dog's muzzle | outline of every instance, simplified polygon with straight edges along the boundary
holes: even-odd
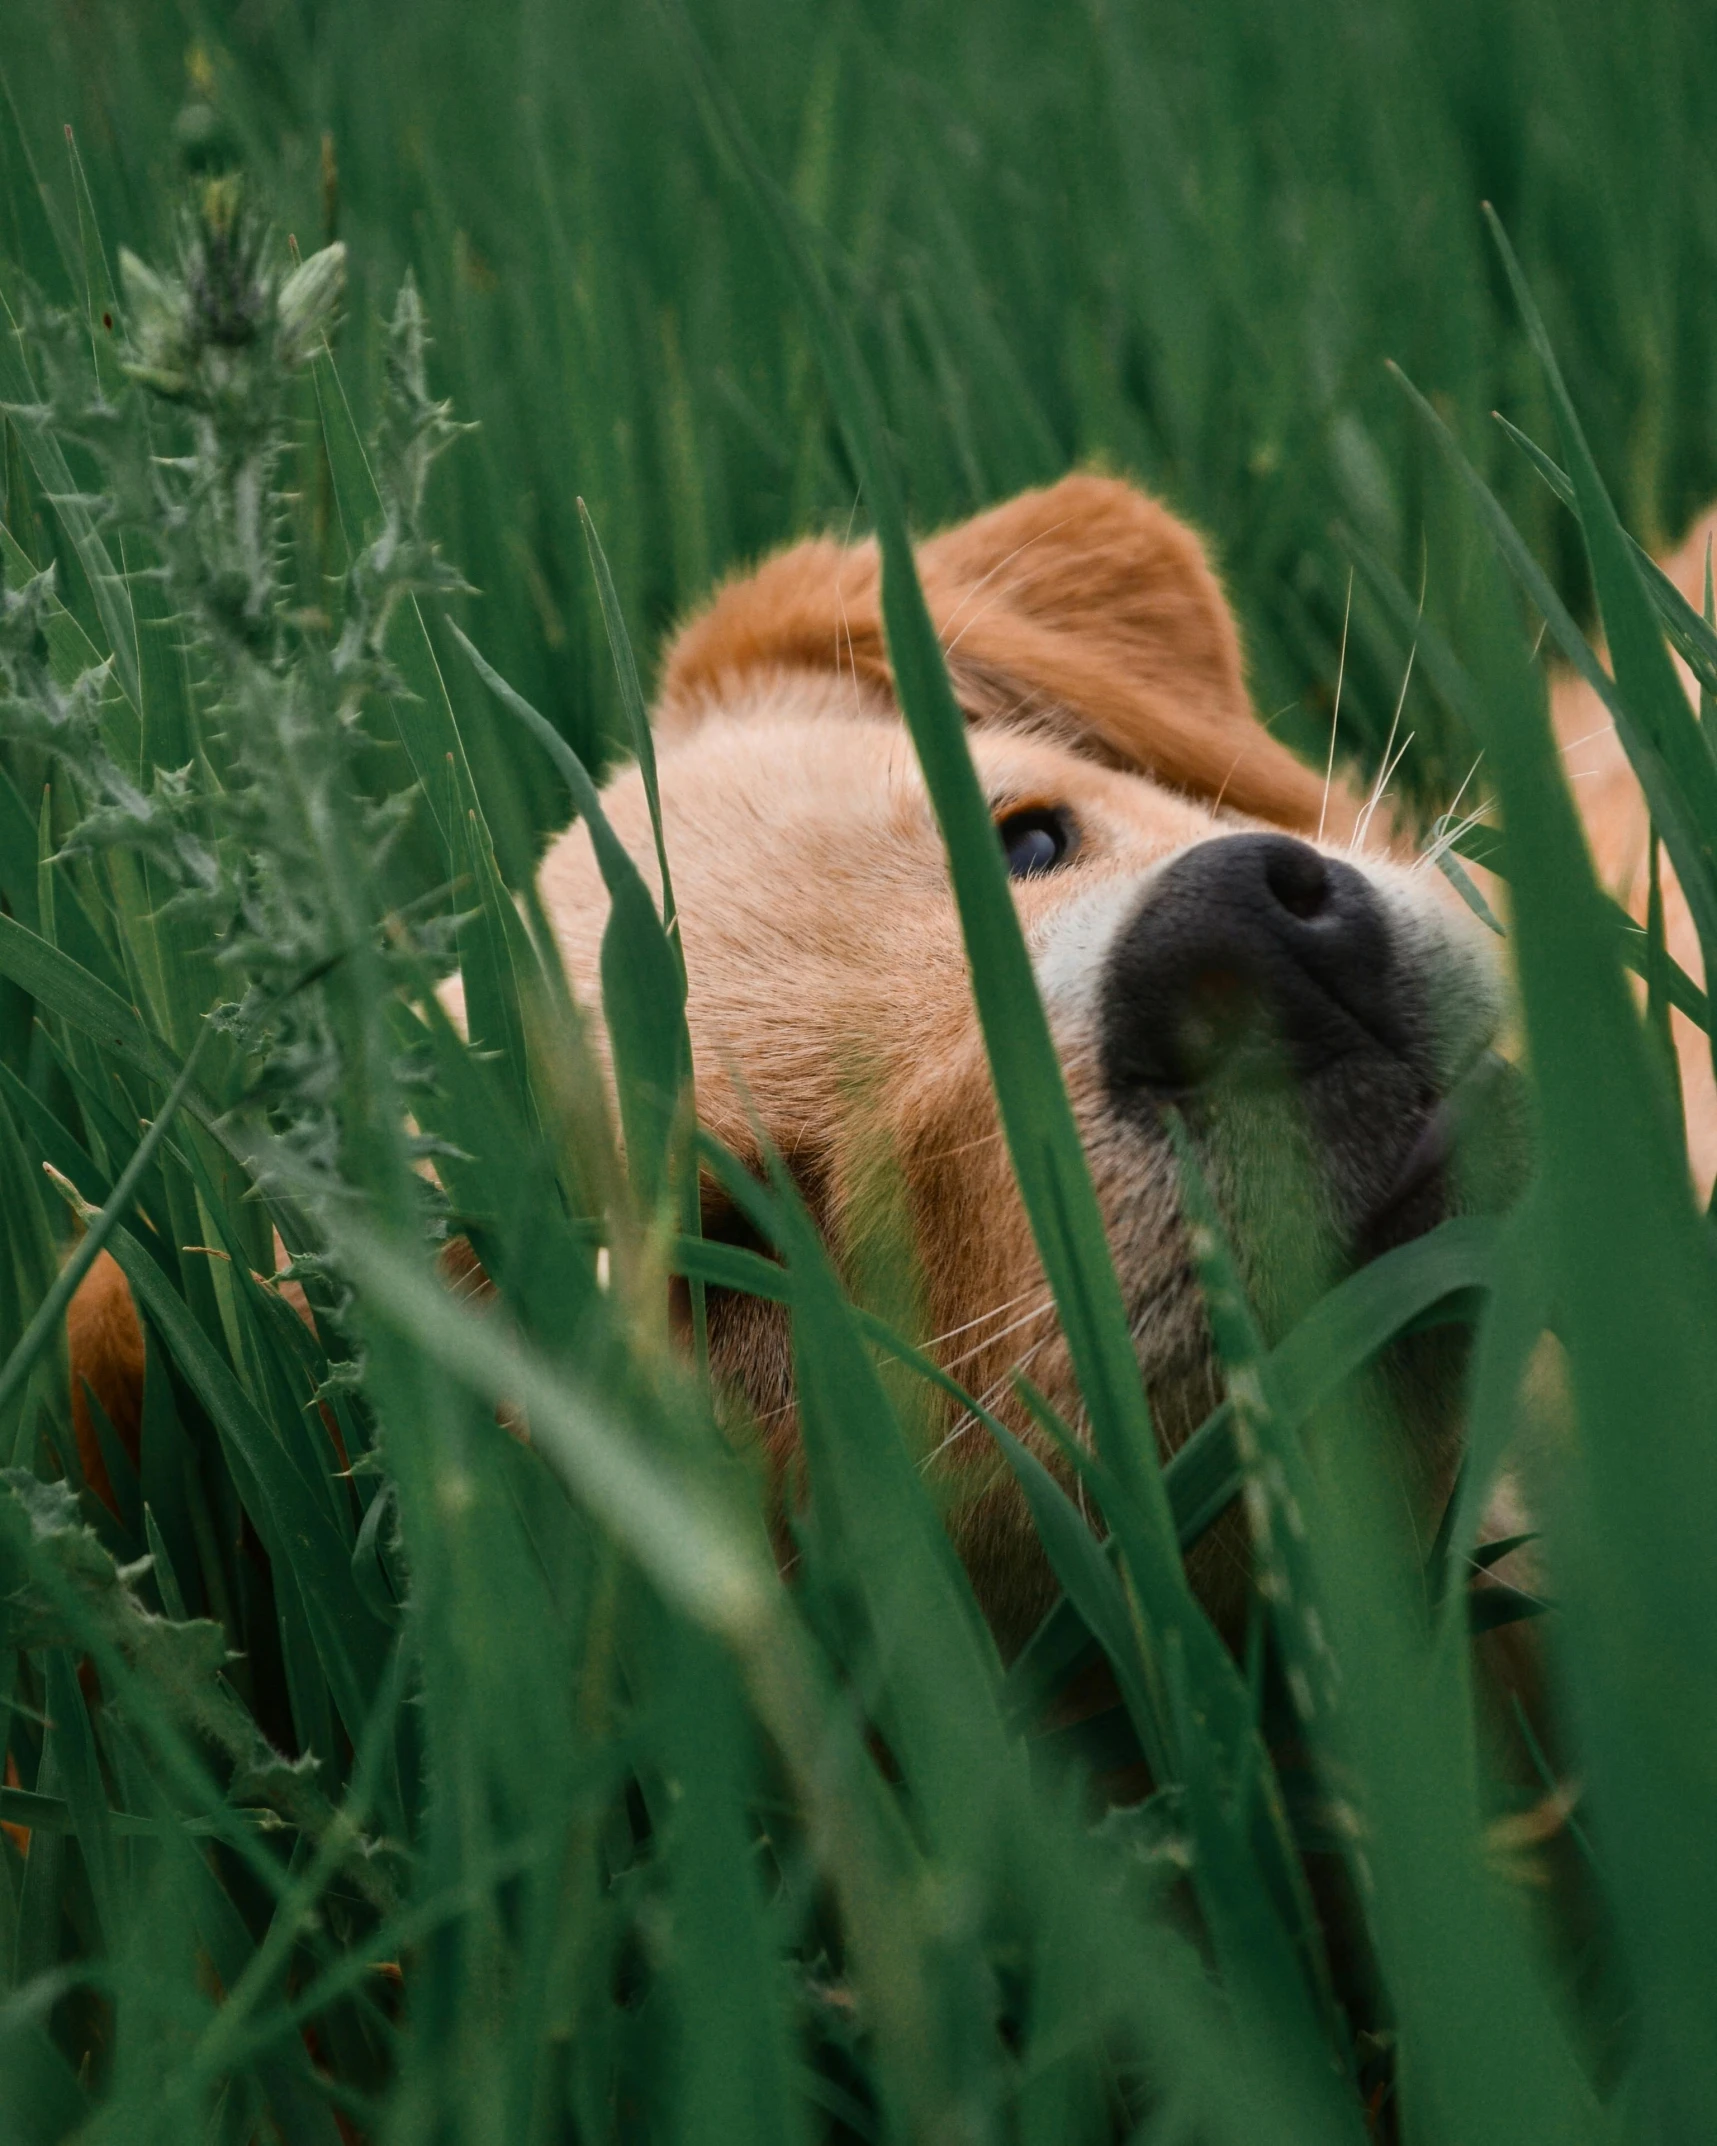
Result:
[[[1441,1099],[1431,1075],[1426,994],[1400,958],[1382,899],[1364,871],[1285,835],[1258,833],[1215,838],[1189,849],[1164,867],[1109,948],[1099,1001],[1102,1069],[1111,1105],[1124,1117],[1149,1122],[1165,1104],[1181,1107],[1193,1126],[1252,1122],[1268,1146],[1273,1115],[1259,1120],[1244,1107],[1248,1095],[1296,1093],[1315,1141],[1338,1230],[1363,1257],[1432,1226],[1446,1211]]]
[[[1407,1059],[1415,1041],[1381,904],[1363,873],[1286,835],[1245,834],[1202,842],[1167,865],[1111,950],[1102,998],[1104,1071],[1112,1094],[1180,1099],[1256,1059],[1259,1070],[1285,1062],[1302,1082],[1358,1051]]]

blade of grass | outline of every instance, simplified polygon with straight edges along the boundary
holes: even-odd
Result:
[[[648,803],[661,886],[661,923],[679,968],[682,1003],[687,989],[684,947],[679,927],[663,825],[654,742],[642,693],[631,640],[605,552],[585,501],[580,497],[577,504],[632,743]],[[679,1225],[687,1235],[698,1235],[702,1222],[696,1172],[682,1164],[677,1170]],[[691,1278],[690,1292],[695,1361],[705,1370],[708,1362],[707,1305],[702,1281]],[[696,1121],[695,1082],[688,1037],[683,1048],[683,1099],[679,1109],[685,1125]]]
[[[1689,667],[1700,686],[1702,702],[1717,683],[1717,622],[1694,611],[1668,575],[1630,535],[1626,543],[1671,644]],[[1571,480],[1543,450],[1499,411],[1494,418],[1508,438],[1522,450],[1552,492],[1571,512],[1576,510],[1576,492]]]
[[[1398,372],[1405,391],[1473,497],[1496,547],[1548,623],[1563,653],[1612,712],[1621,739],[1676,868],[1708,961],[1717,947],[1717,838],[1704,831],[1717,825],[1717,762],[1700,734],[1650,614],[1649,604],[1617,530],[1615,549],[1617,566],[1626,572],[1636,604],[1622,606],[1622,645],[1611,647],[1618,674],[1612,682],[1549,581],[1430,403]]]
[[[1717,1600],[1696,1517],[1717,1502],[1717,1445],[1708,1434],[1711,1397],[1717,1390],[1717,1289],[1708,1234],[1691,1206],[1677,1140],[1624,985],[1604,943],[1602,911],[1542,710],[1500,691],[1491,702],[1488,741],[1517,865],[1515,897],[1523,1001],[1535,1058],[1544,1132],[1545,1256],[1563,1311],[1562,1331],[1580,1414],[1580,1575],[1590,1593],[1576,1615],[1597,1791],[1618,1873],[1618,1907],[1641,1992],[1648,2101],[1667,2126],[1696,2132],[1717,2118],[1717,1965],[1702,1934],[1717,1911],[1708,1865],[1693,1839],[1703,1783],[1717,1775],[1717,1726],[1681,1703],[1688,1682],[1717,1677]],[[1702,814],[1703,860],[1717,836],[1713,764],[1677,682],[1637,569],[1598,477],[1519,268],[1498,228],[1498,244],[1551,390],[1621,696],[1641,725],[1661,725],[1690,786],[1677,803]],[[1642,1468],[1641,1429],[1649,1425],[1649,1463]]]
[[[149,1316],[215,1424],[235,1480],[266,1547],[298,1572],[306,1618],[331,1692],[350,1736],[360,1736],[384,1657],[388,1634],[361,1602],[351,1571],[351,1540],[331,1515],[323,1487],[303,1474],[301,1457],[282,1445],[241,1384],[150,1257],[127,1231],[114,1225],[108,1240],[141,1309]]]
[[[652,1212],[668,1186],[674,1129],[690,1072],[690,1048],[685,1025],[683,968],[640,871],[613,832],[588,773],[558,732],[493,670],[456,625],[449,629],[485,684],[546,751],[570,789],[575,809],[587,828],[612,906],[601,953],[603,992],[630,1165],[644,1212]]]
[[[942,830],[997,1100],[1015,1172],[1100,1447],[1141,1515],[1139,1550],[1159,1568],[1155,1591],[1166,1601],[1184,1595],[1148,1408],[1098,1205],[1008,885],[1004,863],[917,575],[900,488],[873,389],[794,208],[763,167],[729,94],[681,11],[660,10],[685,64],[712,138],[741,173],[747,191],[775,241],[801,304],[877,534],[883,562],[883,610],[896,690]]]
[[[582,497],[576,503],[594,575],[629,732],[648,801],[661,881],[661,912],[663,929],[680,958],[683,977],[683,949],[676,928],[676,912],[661,815],[660,795],[653,737],[646,710],[632,645],[609,565],[593,520]]]

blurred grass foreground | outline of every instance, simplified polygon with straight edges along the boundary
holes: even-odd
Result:
[[[539,2141],[1676,2142],[1717,2137],[1717,1277],[1665,1070],[1668,1001],[1709,1028],[1706,998],[1597,888],[1544,722],[1541,643],[1597,671],[1709,957],[1717,932],[1717,755],[1669,654],[1717,696],[1717,632],[1643,565],[1717,489],[1717,44],[1698,9],[1556,0],[1285,10],[1258,5],[582,8],[13,1],[0,68],[0,2141]],[[922,1357],[849,1300],[786,1180],[751,1182],[693,1133],[677,940],[623,861],[609,875],[621,1160],[588,1036],[530,892],[540,839],[638,737],[630,677],[726,567],[806,529],[874,526],[891,576],[903,705],[958,865],[964,758],[935,647],[915,644],[906,536],[1086,461],[1131,473],[1210,533],[1246,630],[1255,699],[1283,737],[1321,756],[1338,703],[1346,755],[1372,767],[1399,719],[1409,805],[1440,813],[1482,749],[1492,823],[1462,840],[1505,876],[1538,1166],[1509,1214],[1454,1222],[1353,1276],[1267,1349],[1212,1218],[1199,1257],[1233,1397],[1162,1471],[1048,1039],[987,1034],[1010,1139],[1092,1420],[1079,1505],[996,1426],[1065,1593],[1019,1659],[999,1661],[908,1447]],[[786,1302],[799,1366],[807,1500],[783,1583],[758,1488],[663,1315],[669,1273]],[[1426,1323],[1468,1335],[1466,1465],[1435,1541],[1407,1543],[1366,1455],[1373,1358]],[[61,1340],[69,1291],[101,1245],[122,1265],[146,1332],[137,1455],[99,1409],[79,1449]],[[1237,1660],[1188,1591],[1179,1556],[1227,1501],[1287,1483],[1300,1516]],[[1529,1479],[1555,1601],[1472,1587],[1480,1505],[1505,1463]],[[1548,1698],[1513,1715],[1475,1666],[1473,1626],[1532,1616]],[[1020,955],[1012,908],[976,872],[963,918],[980,997]],[[697,1237],[699,1167],[726,1177],[772,1262]],[[498,1301],[451,1304],[434,1254],[464,1230]],[[482,1048],[467,1048],[434,993],[457,960]],[[1117,1703],[1067,1727],[1100,1655]],[[1151,1790],[1110,1803],[1096,1785],[1143,1755]],[[279,1236],[314,1323],[271,1285]]]

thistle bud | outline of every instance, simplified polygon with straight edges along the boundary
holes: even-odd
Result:
[[[309,257],[287,277],[278,294],[279,357],[283,365],[292,369],[306,361],[333,323],[345,287],[346,247],[337,241]]]
[[[134,355],[124,366],[128,375],[168,397],[182,394],[189,385],[188,369],[192,361],[188,298],[182,284],[151,269],[123,246],[118,253],[119,272],[126,303],[130,344]]]

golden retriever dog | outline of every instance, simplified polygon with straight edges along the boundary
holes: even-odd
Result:
[[[1097,1188],[1160,1437],[1172,1450],[1218,1395],[1163,1111],[1184,1111],[1268,1329],[1281,1330],[1306,1284],[1425,1231],[1463,1198],[1440,1133],[1443,1101],[1492,1046],[1506,1013],[1494,942],[1436,872],[1393,850],[1385,822],[1296,760],[1254,717],[1233,617],[1197,537],[1165,509],[1122,481],[1076,474],[925,541],[918,555]],[[700,1117],[741,1156],[760,1162],[759,1131],[785,1160],[837,1259],[856,1275],[879,1244],[932,1353],[1013,1426],[1028,1428],[1011,1380],[1018,1366],[1077,1427],[1079,1400],[1001,1136],[940,837],[891,687],[874,544],[801,543],[728,584],[668,649],[655,710],[662,809],[683,937]],[[1054,1591],[1023,1504],[973,1420],[948,1407],[925,1426],[955,1541],[1004,1649],[1018,1645]],[[755,1424],[778,1471],[796,1440],[789,1332],[780,1308],[717,1290],[710,1298],[711,1364],[735,1421]],[[109,1261],[92,1273],[69,1322],[85,1466],[101,1480],[80,1390],[87,1378],[123,1434],[134,1434],[142,1351],[123,1283]],[[1458,1356],[1434,1339],[1405,1381],[1403,1487],[1430,1517],[1457,1451]],[[548,848],[539,885],[575,988],[594,1006],[607,902],[586,833],[576,825]],[[643,781],[627,768],[603,792],[607,816],[647,877],[658,876]],[[1209,1545],[1194,1577],[1225,1623],[1244,1593],[1242,1545]],[[704,1225],[716,1237],[743,1233],[712,1193]]]
[[[1233,618],[1197,540],[1174,516],[1126,484],[1083,474],[1014,500],[922,545],[919,568],[962,704],[1111,1238],[1152,1406],[1166,1447],[1179,1443],[1217,1398],[1202,1307],[1178,1218],[1177,1173],[1160,1114],[1168,1101],[1185,1107],[1270,1324],[1278,1272],[1266,1246],[1290,1148],[1313,1204],[1323,1273],[1440,1220],[1452,1195],[1426,1136],[1440,1101],[1492,1043],[1504,1003],[1486,934],[1435,874],[1350,842],[1363,815],[1269,736],[1251,711]],[[966,1386],[1024,1431],[1010,1376],[1017,1365],[1076,1424],[1079,1399],[1001,1138],[938,829],[890,686],[874,546],[800,544],[725,588],[668,651],[656,714],[663,821],[683,934],[700,1117],[731,1148],[756,1163],[762,1130],[848,1271],[911,1268],[917,1328]],[[1052,1591],[1023,1503],[973,1419],[949,1408],[928,1425],[957,1545],[1004,1647],[1024,1637]],[[781,1309],[718,1291],[711,1302],[711,1363],[782,1466],[795,1444],[790,1338]],[[539,883],[572,979],[592,992],[607,908],[587,834],[577,825],[548,849]],[[1455,1415],[1419,1408],[1416,1450],[1402,1458],[1418,1506],[1449,1474]],[[634,769],[610,782],[603,804],[620,838],[653,880],[654,850],[643,782]],[[1242,1563],[1231,1546],[1201,1574],[1207,1593],[1238,1594]],[[726,1235],[734,1218],[712,1202],[705,1229]]]

